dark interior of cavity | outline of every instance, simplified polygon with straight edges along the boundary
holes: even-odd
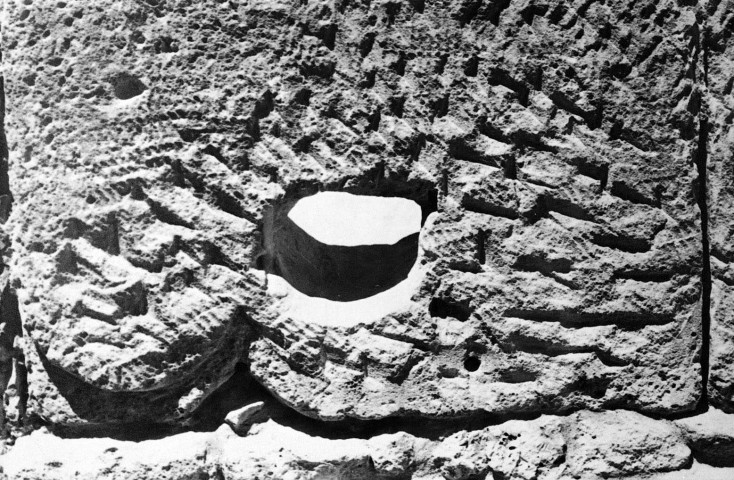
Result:
[[[281,212],[274,220],[273,241],[273,258],[272,273],[279,275],[295,288],[309,296],[325,298],[338,301],[352,301],[371,296],[391,288],[406,278],[417,257],[418,247],[418,233],[412,234],[391,245],[338,246],[325,244],[313,238]]]

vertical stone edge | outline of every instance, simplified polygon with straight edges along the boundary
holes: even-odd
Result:
[[[705,99],[704,106],[707,116],[706,154],[705,165],[708,178],[706,189],[708,199],[710,248],[707,253],[710,261],[710,278],[709,339],[707,346],[708,366],[705,385],[710,405],[729,413],[734,412],[734,313],[730,313],[734,307],[734,245],[730,233],[734,228],[731,212],[734,207],[734,181],[731,174],[734,163],[733,133],[734,103],[731,96],[734,79],[731,72],[734,65],[732,59],[731,24],[734,8],[731,2],[709,1],[704,4],[706,21],[702,41],[704,54],[702,67],[705,83]]]

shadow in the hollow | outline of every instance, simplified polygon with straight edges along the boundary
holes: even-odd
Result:
[[[240,363],[232,377],[207,399],[197,410],[191,423],[193,429],[199,431],[213,431],[221,425],[228,412],[258,401],[264,402],[264,407],[267,417],[280,424],[311,435],[334,439],[357,438],[369,438],[377,435],[404,432],[423,438],[436,439],[463,430],[476,430],[491,425],[501,423],[511,418],[529,420],[537,418],[541,414],[523,414],[508,416],[481,414],[463,418],[441,419],[434,419],[418,417],[394,417],[375,420],[348,419],[335,421],[322,420],[304,415],[287,406],[256,381],[249,373],[247,365]]]

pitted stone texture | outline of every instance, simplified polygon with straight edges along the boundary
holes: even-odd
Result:
[[[523,2],[192,2],[65,2],[8,0],[3,28],[11,176],[15,201],[11,222],[14,247],[12,274],[25,324],[40,362],[78,381],[82,390],[162,396],[178,406],[164,415],[143,410],[117,416],[101,403],[81,420],[177,419],[196,407],[244,354],[249,322],[258,336],[248,353],[253,375],[273,393],[301,412],[318,418],[377,418],[400,415],[447,416],[622,407],[661,414],[691,410],[700,395],[700,222],[694,194],[696,111],[699,29],[694,8],[666,2],[649,7],[622,3],[554,2],[545,9]],[[262,229],[274,208],[320,190],[407,197],[425,207],[418,260],[423,276],[396,312],[355,325],[329,326],[292,319],[280,307],[284,300],[268,293]],[[42,415],[49,394],[41,381],[31,393]]]
[[[713,408],[702,414],[677,420],[676,424],[684,431],[685,436],[689,439],[689,443],[694,452],[694,457],[702,462],[722,467],[734,467],[734,415],[724,413],[724,412]]]
[[[691,452],[681,434],[672,422],[652,420],[632,412],[618,411],[599,413],[582,412],[571,416],[569,424],[567,460],[570,465],[568,472],[574,478],[606,478],[619,477],[658,471],[673,470],[685,467],[689,462]]]
[[[227,425],[212,433],[191,432],[157,440],[129,442],[106,439],[60,439],[40,430],[20,439],[11,451],[0,458],[4,474],[13,480],[98,479],[156,478],[161,479],[199,478],[260,478],[289,479],[347,478],[356,480],[402,478],[449,480],[467,480],[479,478],[500,478],[510,480],[559,480],[613,478],[642,478],[647,475],[685,469],[691,460],[686,440],[671,422],[655,420],[633,412],[620,411],[599,413],[585,412],[566,417],[542,416],[532,421],[511,421],[479,430],[459,432],[436,440],[431,440],[402,432],[374,436],[368,439],[330,439],[309,435],[271,421],[253,426],[245,437],[236,437]]]
[[[615,11],[625,19],[624,7],[592,5],[582,15],[564,14],[564,6],[552,6],[545,17],[536,16],[530,27],[522,19],[525,5],[512,4],[499,15],[499,29],[487,24],[489,5],[460,27],[465,11],[458,11],[459,22],[441,24],[447,36],[463,40],[447,40],[435,63],[401,36],[400,27],[410,25],[413,37],[428,45],[428,26],[442,13],[441,7],[433,4],[420,13],[401,7],[392,27],[378,33],[379,55],[371,51],[363,62],[379,66],[377,88],[388,88],[392,75],[386,46],[394,41],[397,61],[404,52],[408,64],[400,81],[410,85],[400,119],[382,110],[382,122],[406,122],[427,136],[417,162],[432,165],[440,195],[438,212],[428,218],[421,235],[422,259],[428,270],[423,287],[414,296],[415,304],[370,325],[325,330],[281,317],[274,325],[290,324],[285,337],[268,336],[255,342],[249,353],[253,373],[282,399],[302,411],[323,418],[370,418],[411,413],[442,417],[484,410],[495,413],[565,409],[582,406],[627,406],[647,411],[667,412],[691,409],[699,397],[700,295],[700,237],[695,185],[696,170],[690,161],[695,149],[696,115],[686,110],[697,84],[682,50],[695,57],[700,46],[687,40],[698,28],[693,12],[675,6],[677,19],[652,28],[667,39],[659,44],[655,36],[635,38],[622,54],[623,33],[614,29],[608,42],[601,31],[586,49],[574,47],[563,25],[585,36]],[[401,342],[385,355],[343,353],[337,347],[363,329]],[[479,73],[467,75],[460,52],[478,50]],[[445,89],[441,102],[422,101],[432,83]],[[545,73],[540,91],[530,89],[532,74],[532,64]],[[468,356],[482,360],[473,373],[464,367]],[[348,46],[336,43],[340,61],[350,57]],[[340,33],[350,17],[348,6],[343,17],[336,15]],[[632,56],[628,73],[620,73],[623,55]],[[568,52],[573,61],[548,52]],[[534,46],[541,38],[554,48]],[[443,52],[449,63],[439,69]],[[407,372],[395,377],[393,367]]]
[[[703,106],[706,110],[710,127],[706,138],[709,205],[710,209],[710,256],[712,276],[710,346],[710,369],[708,390],[712,403],[729,412],[734,412],[734,314],[732,307],[734,300],[734,223],[731,212],[734,207],[734,181],[731,173],[734,163],[734,98],[732,94],[734,59],[734,42],[731,38],[731,20],[734,15],[734,5],[730,2],[711,2],[707,33],[708,51],[708,87],[705,93]]]

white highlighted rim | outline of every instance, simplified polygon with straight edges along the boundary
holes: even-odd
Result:
[[[396,197],[384,197],[355,195],[343,192],[320,192],[314,195],[300,199],[290,211],[287,217],[312,237],[320,242],[330,245],[350,246],[367,245],[390,245],[420,231],[422,214],[420,206],[412,200]]]

